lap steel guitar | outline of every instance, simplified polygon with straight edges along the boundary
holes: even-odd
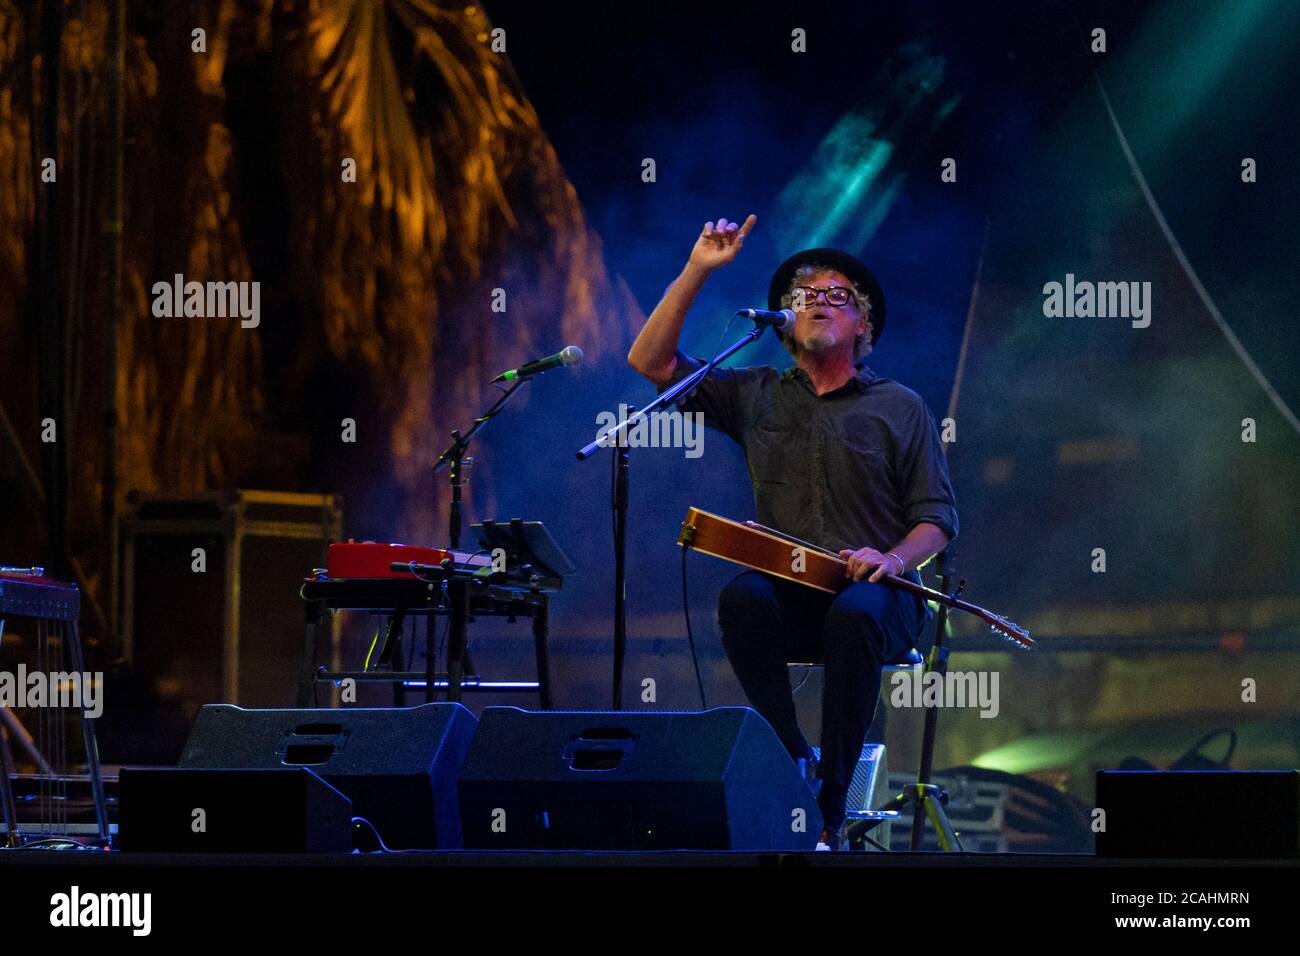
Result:
[[[829,593],[837,593],[851,582],[845,575],[847,561],[835,553],[752,521],[738,522],[691,507],[682,526],[678,541],[679,545],[746,567]],[[996,633],[1018,647],[1028,650],[1036,645],[1026,630],[998,614],[899,576],[887,574],[879,578],[879,583],[905,590],[929,600],[979,617]]]

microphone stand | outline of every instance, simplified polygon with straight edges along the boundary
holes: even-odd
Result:
[[[612,710],[622,710],[623,671],[626,647],[626,539],[628,503],[629,460],[626,436],[628,428],[663,407],[689,397],[705,376],[724,360],[761,337],[767,326],[756,324],[752,329],[730,346],[718,353],[703,366],[663,392],[646,406],[629,414],[627,418],[606,429],[593,441],[576,452],[580,461],[588,459],[603,447],[614,447],[616,456],[613,502],[615,536],[614,665]]]
[[[452,441],[433,465],[434,474],[448,466],[451,491],[449,518],[448,551],[459,551],[462,527],[462,468],[472,464],[473,459],[465,457],[471,440],[481,427],[498,414],[510,398],[528,379],[522,378],[514,381],[488,410],[475,419],[468,432],[462,434],[458,428],[451,431]],[[467,647],[467,622],[470,598],[469,584],[452,576],[445,584],[452,604],[450,635],[448,645],[448,676],[447,699],[459,701],[461,675],[466,667],[472,671],[473,666]],[[430,622],[426,639],[426,702],[433,702],[435,681],[435,656],[434,625]]]
[[[528,379],[517,379],[490,408],[475,420],[467,433],[462,434],[458,428],[451,431],[452,442],[436,461],[433,468],[435,474],[446,466],[450,467],[449,478],[452,492],[449,516],[449,550],[459,550],[462,521],[462,467],[472,464],[473,458],[464,458],[473,437],[484,424],[499,413],[509,399]]]

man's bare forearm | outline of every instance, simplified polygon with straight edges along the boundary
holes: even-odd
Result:
[[[947,545],[949,538],[938,526],[921,521],[902,540],[891,549],[884,551],[878,551],[868,546],[856,550],[842,549],[838,555],[846,559],[845,575],[855,581],[866,579],[875,583],[886,574],[903,574],[922,566]]]
[[[904,562],[904,571],[910,571],[922,566],[946,546],[949,540],[946,534],[937,526],[926,522],[920,522],[890,551]]]
[[[685,317],[699,291],[711,273],[688,262],[682,272],[669,286],[664,295],[649,317],[628,353],[628,364],[658,387],[668,384],[676,367],[676,353]]]
[[[696,240],[684,270],[670,285],[634,342],[628,354],[628,365],[660,388],[670,383],[676,367],[676,353],[685,316],[699,291],[712,272],[734,260],[742,247],[745,237],[757,221],[757,217],[751,213],[742,225],[722,218],[706,224]]]

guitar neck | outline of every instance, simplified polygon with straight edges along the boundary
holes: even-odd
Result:
[[[889,585],[954,609],[974,614],[982,617],[989,613],[983,608],[906,578],[890,574],[885,574],[878,581]]]

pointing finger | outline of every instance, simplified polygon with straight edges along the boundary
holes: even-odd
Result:
[[[740,228],[740,237],[742,238],[748,234],[756,223],[757,219],[756,215],[751,213]]]

